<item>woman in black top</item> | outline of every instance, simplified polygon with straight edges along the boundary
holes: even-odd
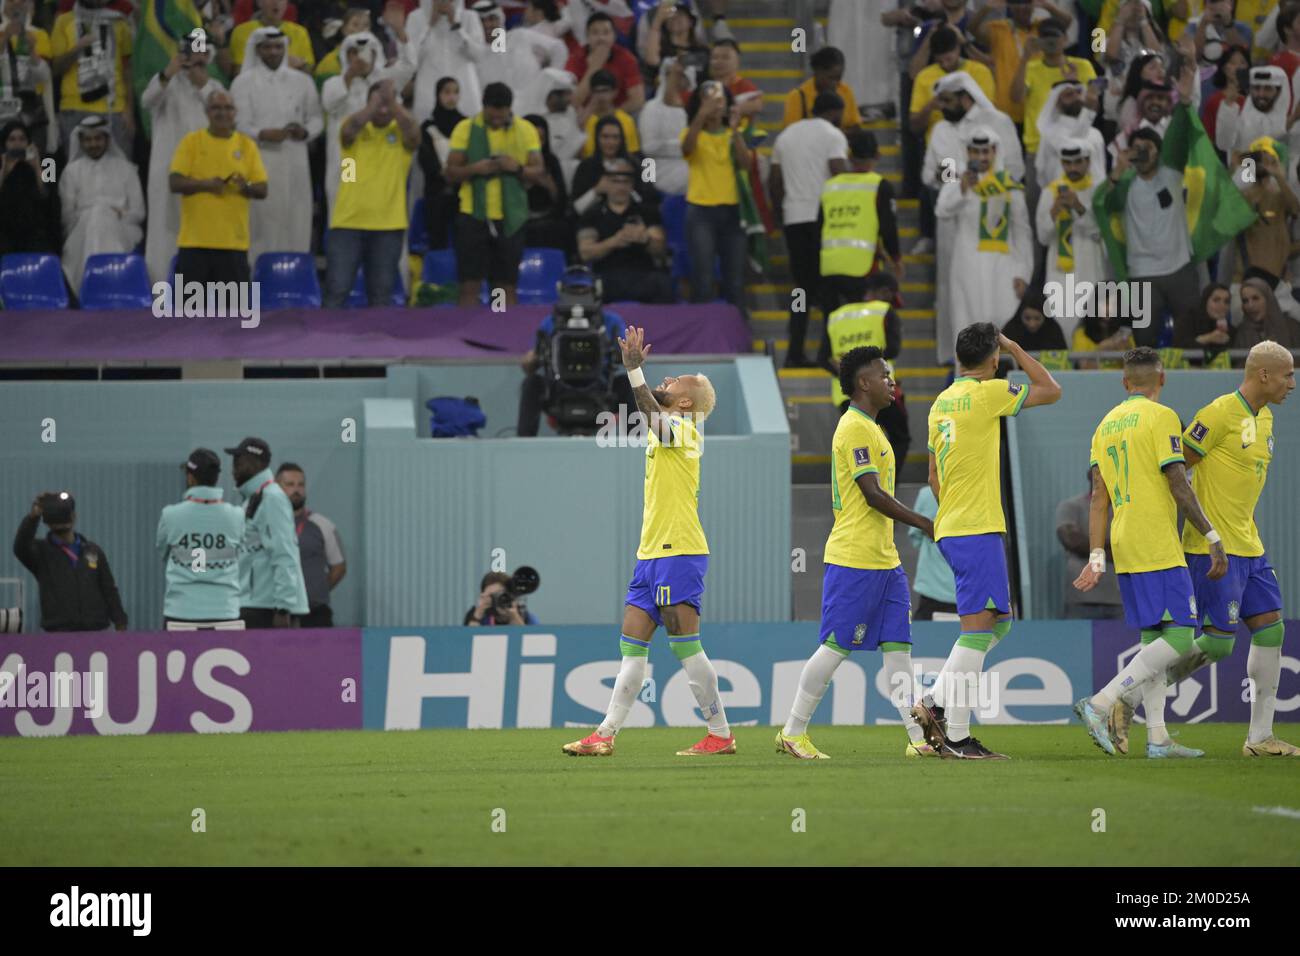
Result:
[[[579,217],[600,201],[605,191],[601,183],[604,175],[606,161],[618,157],[628,159],[638,171],[643,168],[641,154],[629,152],[622,127],[617,118],[612,115],[598,119],[594,132],[596,147],[595,153],[580,162],[575,172],[572,191],[572,203],[575,214]],[[651,184],[638,180],[633,195],[634,201],[658,204],[661,197]]]
[[[55,184],[44,182],[41,173],[41,158],[38,148],[32,143],[28,127],[16,119],[0,127],[0,224],[0,254],[15,253],[61,253],[60,195]]]
[[[418,161],[424,176],[425,219],[429,231],[429,249],[443,249],[448,247],[448,232],[458,210],[458,191],[447,182],[443,174],[443,164],[450,149],[449,140],[457,124],[467,118],[457,109],[459,97],[459,84],[453,77],[442,77],[436,85],[436,104],[432,117],[422,123]]]
[[[565,251],[567,260],[574,256],[574,232],[572,223],[568,218],[568,197],[560,162],[550,149],[549,126],[545,118],[535,113],[523,117],[536,128],[541,144],[541,152],[546,176],[528,189],[529,220],[526,226],[526,246],[558,248]]]

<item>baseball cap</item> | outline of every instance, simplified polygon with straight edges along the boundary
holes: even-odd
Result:
[[[64,524],[70,521],[75,511],[75,501],[69,493],[65,491],[44,496],[42,503],[42,513],[45,523],[50,526],[57,524]]]
[[[617,89],[618,85],[617,80],[613,74],[606,70],[601,70],[595,71],[589,83],[589,89]]]
[[[245,437],[236,447],[223,449],[226,453],[234,456],[246,454],[262,459],[264,463],[270,464],[271,456],[271,451],[268,444],[260,438],[252,437]]]
[[[205,485],[214,485],[220,476],[220,460],[216,453],[206,448],[198,448],[191,452],[187,460],[182,464],[182,468],[194,476],[199,483]]]

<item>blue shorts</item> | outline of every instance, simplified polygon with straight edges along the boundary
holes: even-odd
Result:
[[[910,596],[906,574],[901,565],[892,569],[859,569],[827,564],[824,572],[821,627],[819,644],[833,637],[837,646],[846,651],[875,650],[882,643],[894,642],[910,644]]]
[[[1157,628],[1163,623],[1196,628],[1197,603],[1188,569],[1183,566],[1154,571],[1116,574],[1128,625],[1142,629]]]
[[[994,533],[944,537],[937,542],[940,551],[954,573],[958,615],[969,615],[992,609],[1003,615],[1010,613],[1009,580],[1003,534]]]
[[[1277,578],[1266,554],[1256,557],[1228,556],[1228,571],[1222,579],[1212,580],[1207,577],[1212,562],[1208,555],[1187,554],[1186,558],[1194,589],[1199,614],[1202,622],[1226,633],[1235,634],[1241,621],[1249,617],[1283,609],[1283,603]]]
[[[649,559],[638,559],[625,599],[625,604],[640,608],[652,618],[657,626],[663,623],[659,608],[677,604],[690,604],[699,614],[708,562],[708,555],[680,555]]]

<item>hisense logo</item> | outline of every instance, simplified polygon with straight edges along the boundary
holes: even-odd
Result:
[[[58,893],[51,897],[50,925],[56,927],[130,927],[136,937],[149,935],[151,930],[151,893],[81,893],[78,886],[72,885],[70,894]]]

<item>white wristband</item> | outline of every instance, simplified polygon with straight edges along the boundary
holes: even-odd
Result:
[[[1217,530],[1211,529],[1205,536],[1207,542],[1212,545],[1220,542],[1221,538]]]
[[[646,384],[644,373],[642,369],[638,367],[628,371],[627,375],[630,385],[634,388],[642,386]]]
[[[1091,569],[1098,574],[1105,573],[1106,567],[1105,549],[1095,549],[1091,551],[1089,561]]]

